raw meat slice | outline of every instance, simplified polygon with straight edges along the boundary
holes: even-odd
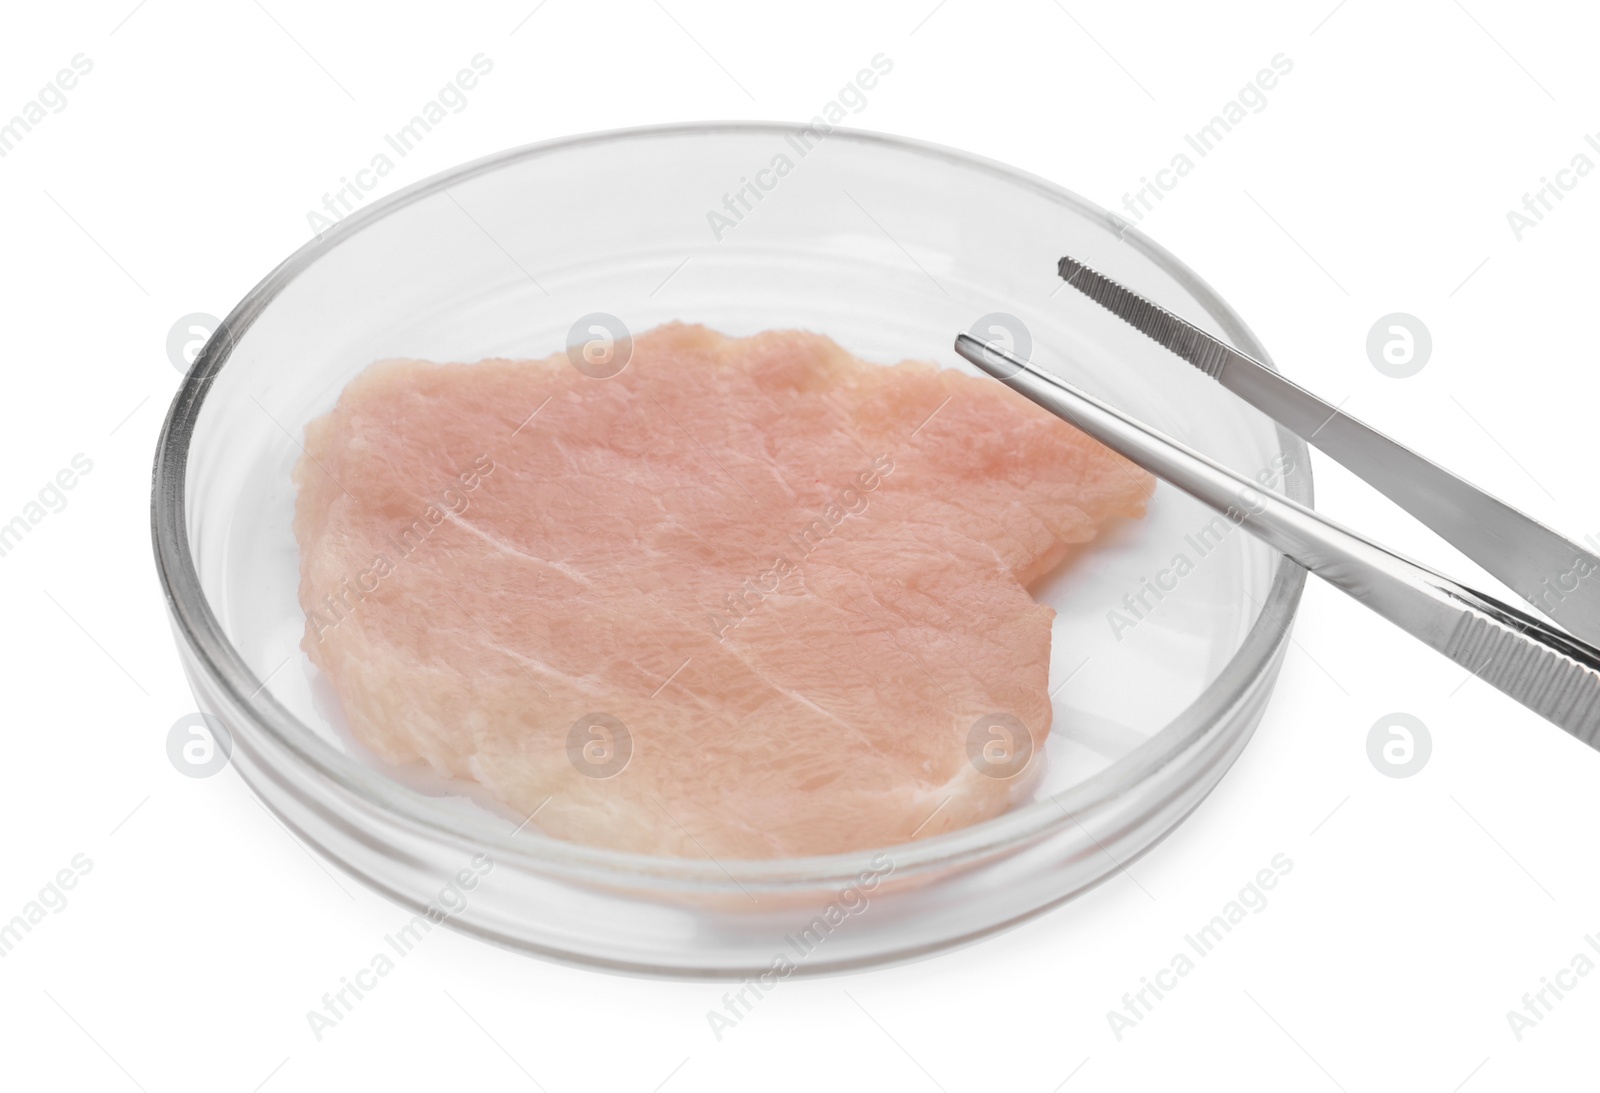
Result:
[[[994,817],[1026,792],[1038,770],[1051,715],[1047,686],[1052,610],[1033,601],[1025,588],[1110,518],[1141,515],[1152,478],[998,383],[922,363],[867,365],[819,334],[780,330],[734,340],[699,326],[671,324],[634,338],[627,368],[603,381],[582,373],[562,354],[543,361],[379,362],[352,380],[330,413],[310,424],[296,476],[306,651],[333,683],[355,736],[381,756],[476,780],[550,834],[585,843],[651,854],[741,859],[824,854],[902,843]]]

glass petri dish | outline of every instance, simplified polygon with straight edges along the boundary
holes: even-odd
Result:
[[[536,144],[463,165],[359,210],[302,247],[252,290],[214,333],[175,397],[156,451],[152,511],[155,553],[182,659],[201,710],[228,728],[233,768],[290,829],[353,875],[429,920],[552,958],[648,973],[779,977],[907,958],[979,937],[1048,908],[1110,876],[1177,825],[1211,790],[1247,742],[1271,695],[1305,572],[1163,483],[1142,520],[1119,524],[1032,590],[1055,609],[1051,679],[1055,717],[1043,780],[1031,798],[991,821],[909,843],[826,857],[749,861],[666,858],[611,851],[555,839],[507,814],[473,787],[381,762],[350,737],[332,693],[303,654],[291,474],[304,424],[328,410],[348,380],[376,359],[404,357],[449,361],[546,356],[563,348],[575,319],[602,311],[638,332],[677,318],[739,335],[788,326],[822,331],[868,361],[928,360],[971,371],[950,348],[955,332],[975,327],[1188,444],[1308,505],[1313,494],[1305,445],[1058,282],[1055,261],[1068,252],[1265,361],[1267,353],[1223,300],[1170,254],[1092,204],[1048,182],[969,154],[886,135],[779,124],[711,123],[632,129]]]

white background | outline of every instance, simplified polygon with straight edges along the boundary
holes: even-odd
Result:
[[[984,943],[902,967],[787,983],[718,1043],[707,1026],[724,984],[637,979],[549,964],[441,931],[318,1043],[304,1017],[409,916],[300,847],[229,771],[205,781],[180,777],[163,751],[168,726],[194,709],[169,637],[148,547],[148,471],[161,416],[179,381],[164,344],[180,315],[225,312],[269,269],[312,235],[305,217],[476,53],[495,69],[374,196],[494,150],[581,131],[699,118],[808,119],[879,51],[896,63],[852,124],[958,146],[1022,167],[1114,208],[1279,52],[1295,66],[1254,113],[1140,225],[1221,290],[1295,379],[1573,536],[1600,534],[1593,484],[1595,247],[1600,240],[1600,174],[1584,178],[1544,222],[1517,240],[1505,216],[1600,131],[1593,11],[1502,0],[1114,5],[1068,0],[747,3],[546,0],[335,8],[306,0],[124,1],[8,7],[0,40],[0,117],[18,108],[81,52],[94,69],[1,163],[0,317],[6,342],[0,521],[11,519],[78,452],[94,469],[0,566],[6,748],[0,771],[0,918],[9,918],[78,853],[94,863],[69,898],[0,963],[0,1081],[9,1087],[166,1090],[387,1088],[1032,1091],[1149,1088],[1492,1090],[1591,1086],[1600,974],[1591,975],[1518,1041],[1505,1016],[1600,933],[1594,833],[1600,829],[1600,758],[1335,592],[1311,581],[1277,693],[1253,744],[1201,810],[1152,853],[1083,898]],[[1105,1017],[1278,852],[1295,864],[1270,901],[1119,1042]],[[1481,572],[1327,460],[1316,459],[1319,507],[1399,548],[1491,589]],[[1376,318],[1399,310],[1424,319],[1435,350],[1418,376],[1392,380],[1368,362],[1364,341]],[[1367,758],[1368,729],[1395,710],[1422,718],[1433,738],[1432,759],[1412,778],[1387,778]]]

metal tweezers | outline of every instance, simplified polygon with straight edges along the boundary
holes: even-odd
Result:
[[[1600,751],[1600,647],[1600,579],[1600,558],[1291,382],[1260,362],[1072,258],[1061,258],[1059,272],[1067,283],[1338,461],[1421,520],[1563,628],[1557,628],[1406,558],[1204,456],[992,342],[961,332],[955,350],[990,375],[1119,453],[1212,507],[1281,552],[1579,740]]]

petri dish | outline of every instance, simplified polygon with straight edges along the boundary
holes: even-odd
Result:
[[[821,331],[868,361],[930,360],[972,372],[950,346],[963,328],[1001,338],[1116,406],[1307,505],[1313,494],[1305,444],[1061,284],[1054,265],[1070,253],[1264,361],[1267,352],[1217,294],[1172,255],[1096,206],[1045,180],[960,151],[868,132],[761,123],[701,123],[607,132],[536,144],[465,164],[360,209],[303,246],[257,285],[220,324],[176,394],[156,450],[152,506],[154,548],[179,650],[200,709],[227,728],[232,768],[295,833],[360,880],[429,920],[550,958],[646,973],[741,977],[804,974],[899,960],[978,938],[1073,897],[1143,853],[1201,803],[1246,744],[1271,694],[1306,574],[1172,487],[1159,483],[1145,519],[1120,524],[1032,589],[1053,608],[1051,683],[1054,718],[1044,777],[1029,799],[985,823],[902,844],[810,859],[716,860],[628,854],[556,839],[500,809],[473,785],[380,761],[351,738],[329,687],[303,654],[291,474],[304,424],[328,410],[348,380],[375,360],[396,357],[468,362],[494,357],[542,358],[562,349],[577,318],[603,312],[637,332],[678,319],[736,336],[779,327]]]

